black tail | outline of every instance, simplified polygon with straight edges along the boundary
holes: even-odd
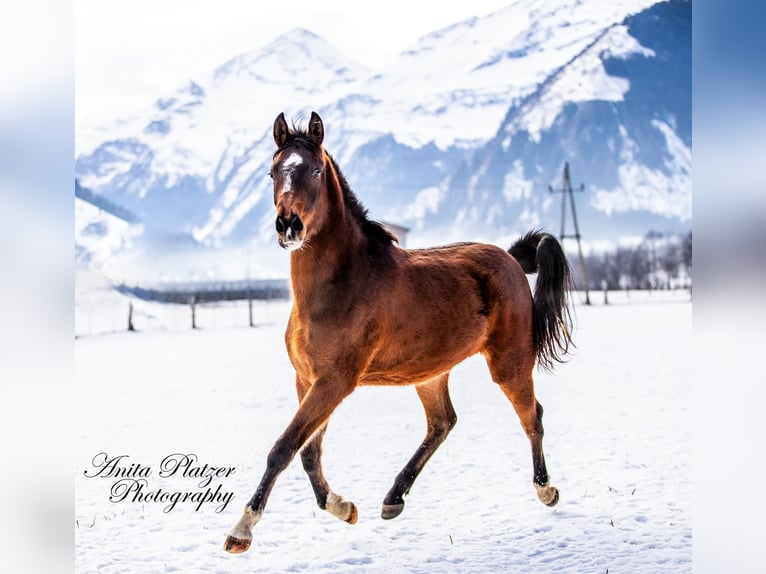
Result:
[[[568,262],[560,244],[552,235],[537,230],[528,233],[513,244],[508,251],[520,264],[526,274],[538,273],[533,298],[533,318],[535,346],[539,365],[550,371],[556,362],[562,363],[572,343],[571,336],[572,323],[568,298],[572,283]]]

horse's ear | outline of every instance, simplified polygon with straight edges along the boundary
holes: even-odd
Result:
[[[279,148],[283,146],[287,140],[288,134],[288,127],[283,112],[277,116],[273,128],[273,135],[276,146]]]
[[[321,146],[323,141],[324,136],[324,132],[323,123],[320,117],[316,112],[312,111],[311,117],[309,123],[308,131],[311,138],[318,146]]]

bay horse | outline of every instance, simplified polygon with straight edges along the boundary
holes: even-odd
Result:
[[[559,500],[559,490],[550,484],[543,451],[542,405],[535,398],[532,373],[536,362],[548,369],[562,360],[570,345],[569,268],[561,246],[553,236],[535,230],[525,235],[507,251],[488,244],[466,243],[421,250],[400,249],[394,236],[380,224],[370,220],[330,154],[323,148],[324,126],[318,114],[312,112],[307,129],[289,128],[282,112],[272,126],[276,148],[271,169],[278,244],[290,252],[290,276],[293,301],[285,336],[287,351],[295,372],[299,409],[267,456],[265,473],[224,544],[226,552],[244,553],[252,542],[252,528],[260,519],[276,479],[299,452],[319,507],[351,525],[358,519],[356,504],[333,492],[324,476],[321,463],[322,442],[328,419],[338,405],[359,385],[414,385],[425,412],[428,428],[423,442],[399,474],[383,500],[381,517],[388,520],[398,516],[417,476],[458,420],[448,392],[449,370],[469,356],[482,352],[493,380],[511,402],[531,443],[534,487],[541,502],[553,507]],[[534,296],[524,274],[537,272]]]

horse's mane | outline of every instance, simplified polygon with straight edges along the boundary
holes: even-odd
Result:
[[[399,240],[379,222],[369,219],[367,210],[354,193],[333,157],[325,150],[339,181],[345,207],[352,217],[360,226],[363,233],[369,242],[370,252],[379,252]],[[293,131],[288,137],[284,144],[277,149],[273,156],[284,150],[292,147],[303,148],[318,154],[322,154],[322,150],[311,137],[307,131],[293,126]]]
[[[369,219],[367,210],[354,193],[334,159],[328,152],[327,156],[330,160],[337,175],[343,195],[345,206],[355,220],[359,223],[365,235],[371,243],[371,247],[374,245],[382,246],[389,245],[398,239],[379,222]]]

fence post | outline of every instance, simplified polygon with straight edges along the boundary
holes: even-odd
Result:
[[[129,302],[128,324],[128,331],[131,332],[135,331],[135,329],[133,323],[133,306],[132,302],[133,301]]]
[[[192,329],[197,329],[196,322],[196,297],[197,296],[193,295],[189,298],[189,302],[191,307],[191,309]]]

